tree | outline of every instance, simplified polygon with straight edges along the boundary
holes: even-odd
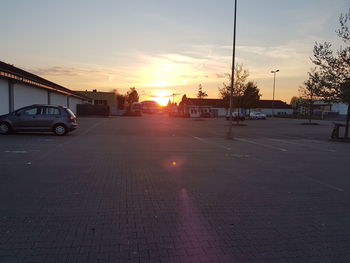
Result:
[[[290,106],[291,104],[295,115],[296,113],[297,115],[297,111],[300,105],[303,101],[303,99],[302,98],[297,96],[293,96],[290,101]],[[300,92],[300,87],[299,90]]]
[[[179,107],[179,113],[180,111],[183,115],[185,113],[185,109],[187,104],[188,104],[188,102],[186,94],[184,94],[181,101],[180,100]]]
[[[332,102],[342,102],[348,104],[347,118],[346,119],[345,139],[348,139],[349,132],[350,112],[350,8],[346,14],[341,14],[339,19],[340,27],[336,32],[338,36],[344,43],[346,47],[340,47],[335,53],[330,42],[320,43],[316,42],[314,48],[312,61],[316,66],[315,72],[309,74],[310,78],[313,83],[317,83],[320,88],[318,92],[319,94],[324,100]]]
[[[130,105],[135,102],[138,102],[139,100],[139,96],[137,91],[135,87],[133,87],[127,92],[126,96],[126,100],[128,103]]]
[[[316,79],[317,74],[316,69],[312,69],[308,74],[309,74],[309,79],[303,83],[305,84],[299,88],[299,92],[301,96],[301,98],[305,101],[307,101],[309,107],[308,114],[309,124],[313,123],[312,122],[312,119],[314,107],[314,102],[322,98],[322,96],[320,96],[322,88],[320,85],[319,81],[315,81]]]
[[[202,86],[203,85],[199,84],[199,88],[198,90],[197,97],[199,100],[199,102],[200,112],[203,113],[203,109],[200,108],[203,106],[203,98],[207,97],[208,96],[206,92],[202,90]]]
[[[233,103],[238,109],[240,106],[240,102],[238,98],[244,95],[244,91],[246,87],[246,81],[249,76],[249,71],[243,67],[243,64],[241,64],[237,63],[235,67],[234,87],[233,92],[233,96],[237,98],[236,99]],[[224,103],[224,104],[228,109],[230,106],[230,101],[231,83],[230,83],[231,79],[231,74],[225,74],[230,84],[228,84],[224,83],[222,88],[219,88],[219,96],[223,99]]]
[[[121,94],[116,94],[117,103],[118,107],[118,109],[122,109],[120,110],[124,109],[125,106],[126,96]]]
[[[197,99],[198,97],[201,101],[204,97],[207,97],[208,96],[206,92],[202,90],[202,86],[200,83],[197,95]]]
[[[123,110],[125,106],[126,96],[127,95],[123,95],[119,93],[117,89],[112,89],[112,91],[116,96],[117,106],[119,110]]]
[[[290,101],[290,105],[292,105],[293,109],[296,109],[298,106],[299,100],[300,102],[300,97],[294,96],[293,96]]]
[[[242,104],[241,102],[242,107],[249,110],[256,107],[259,100],[261,96],[260,91],[255,82],[249,81],[244,87],[244,89],[242,99]]]

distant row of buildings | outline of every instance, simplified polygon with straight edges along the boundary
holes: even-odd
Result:
[[[78,104],[89,104],[108,108],[110,115],[117,115],[121,113],[118,109],[117,97],[114,92],[100,92],[96,90],[90,91],[74,91],[6,63],[0,61],[0,115],[10,112],[22,107],[34,104],[52,104],[65,106],[71,108],[76,114],[78,109]],[[176,112],[182,111],[189,117],[199,117],[203,114],[208,114],[213,117],[219,117],[226,116],[228,112],[227,107],[222,99],[207,99],[187,98],[185,104],[180,110],[178,105],[172,107],[171,111]],[[253,109],[234,109],[234,111],[238,111],[243,114],[249,114],[250,111],[261,112],[268,116],[274,115],[308,114],[310,108],[305,104],[301,104],[293,110],[292,106],[280,100],[259,100]],[[347,104],[333,104],[322,102],[314,102],[313,113],[321,114],[346,115],[347,109]],[[159,105],[153,101],[146,101],[141,104],[144,113],[156,113],[159,109]]]
[[[184,113],[191,117],[199,117],[204,114],[209,114],[213,117],[222,117],[228,115],[228,110],[223,100],[221,99],[205,99],[191,98],[187,98],[183,109]],[[271,100],[259,100],[256,105],[253,109],[235,108],[234,109],[235,112],[239,112],[244,115],[248,114],[252,111],[257,112],[261,112],[268,116],[272,116],[273,111],[275,115],[288,115],[293,114],[292,106],[280,100],[275,100],[274,102]]]
[[[310,111],[311,111],[313,115],[330,116],[343,116],[347,115],[348,105],[344,103],[333,103],[322,101],[314,101],[311,107],[310,104],[306,99],[303,103],[298,103],[294,109],[294,113],[301,115],[309,115]]]

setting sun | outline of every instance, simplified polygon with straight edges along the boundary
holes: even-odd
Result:
[[[167,105],[169,100],[171,96],[171,92],[167,90],[156,90],[153,96],[150,96],[151,98],[162,106],[166,106]]]
[[[160,104],[162,106],[166,106],[168,103],[169,98],[165,97],[154,97],[153,100]]]

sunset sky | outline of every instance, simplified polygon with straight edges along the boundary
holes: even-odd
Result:
[[[71,1],[23,0],[1,0],[0,28],[1,38],[0,60],[25,69],[73,90],[90,90],[109,91],[116,89],[123,94],[130,87],[135,87],[145,100],[154,94],[179,93],[194,97],[200,83],[211,98],[218,98],[218,88],[226,81],[224,74],[230,72],[232,47],[233,0],[102,0],[98,1],[80,0]],[[273,76],[270,71],[276,69],[281,70],[277,75],[276,98],[289,102],[291,97],[298,94],[298,88],[307,77],[307,72],[312,66],[309,59],[312,54],[314,41],[330,41],[338,44],[335,31],[338,27],[338,19],[341,12],[346,12],[350,5],[349,0],[238,0],[237,41],[237,60],[250,70],[250,80],[257,82],[264,99],[270,99],[272,95]]]

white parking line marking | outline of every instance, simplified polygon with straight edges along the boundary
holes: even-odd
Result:
[[[231,157],[236,158],[248,158],[251,156],[248,154],[227,154],[225,155]]]
[[[343,189],[338,187],[327,183],[325,183],[319,180],[315,179],[312,178],[307,176],[302,176],[305,178],[311,181],[324,186],[333,190],[340,191],[338,192],[342,192],[345,190]]]
[[[249,140],[241,138],[236,138],[238,137],[234,138],[235,140],[248,143],[257,145],[262,146],[266,148],[268,148],[281,151],[283,152],[287,152],[287,149],[276,147],[269,145],[264,144]]]
[[[304,144],[302,144],[288,141],[280,139],[267,138],[265,138],[269,140],[283,143],[288,144],[300,146],[307,146]],[[315,147],[310,147],[313,148]]]
[[[308,141],[305,141],[305,143],[300,143],[292,142],[285,140],[280,139],[266,138],[267,139],[273,141],[279,142],[281,143],[293,145],[309,148],[319,151],[320,150],[325,150],[331,152],[337,152],[336,150],[332,149],[324,149],[320,147],[310,146],[312,145],[306,144]]]
[[[206,144],[214,146],[220,148],[224,149],[228,151],[229,151],[233,150],[229,147],[223,146],[219,144],[210,142],[204,139],[197,137],[193,136],[191,137]]]
[[[21,154],[25,154],[29,152],[22,150],[23,151],[16,150],[18,151],[12,151],[6,150],[8,151],[4,151],[4,153],[10,153]]]

